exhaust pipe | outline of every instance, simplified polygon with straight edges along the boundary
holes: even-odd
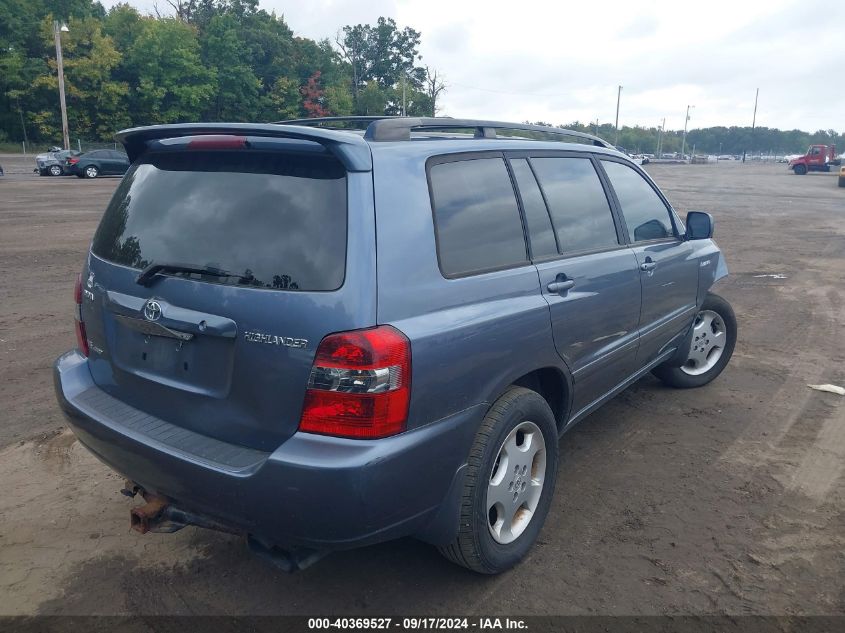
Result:
[[[255,554],[277,568],[285,572],[290,573],[306,569],[327,555],[329,551],[300,547],[295,547],[287,549],[272,545],[253,535],[248,535],[247,542],[249,549]]]

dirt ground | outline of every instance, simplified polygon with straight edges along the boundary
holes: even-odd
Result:
[[[87,453],[64,427],[54,399],[50,366],[55,357],[72,346],[72,285],[99,217],[118,181],[34,177],[30,159],[0,155],[7,174],[0,186],[0,614],[779,614],[845,614],[845,397],[809,390],[807,383],[845,384],[845,193],[828,173],[793,177],[783,165],[650,166],[649,170],[679,210],[705,209],[716,216],[716,236],[732,271],[718,290],[735,305],[741,331],[732,363],[716,382],[700,390],[671,391],[649,377],[615,399],[562,439],[556,498],[537,547],[517,569],[496,578],[478,577],[446,562],[432,548],[410,539],[330,556],[304,572],[288,576],[249,554],[239,538],[190,528],[173,535],[139,535],[129,530],[128,511],[133,502],[119,495],[121,480]]]

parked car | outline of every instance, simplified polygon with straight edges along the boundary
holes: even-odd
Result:
[[[56,148],[52,148],[47,153],[39,154],[35,157],[36,165],[35,171],[41,176],[56,176],[69,175],[65,168],[66,162],[70,157],[79,156],[81,153],[75,150],[64,150]]]
[[[189,524],[246,534],[251,546],[286,569],[306,566],[324,553],[411,535],[437,546],[451,561],[482,573],[498,573],[520,562],[538,537],[551,503],[558,465],[558,437],[649,371],[674,388],[702,387],[718,376],[731,358],[738,330],[733,310],[711,287],[728,272],[708,213],[690,211],[683,222],[648,174],[597,137],[553,128],[458,119],[392,118],[373,120],[363,134],[298,124],[189,124],[130,129],[117,134],[133,164],[108,205],[75,288],[77,347],[56,360],[54,374],[58,400],[81,443],[127,479],[124,493],[145,499],[130,512],[136,531],[174,531]],[[555,135],[578,143],[495,137],[501,128]],[[333,126],[335,118],[309,123]]]
[[[69,157],[65,164],[66,170],[80,178],[95,178],[101,175],[123,175],[128,170],[130,163],[126,154],[120,151],[102,149],[104,150],[95,150],[76,156]]]
[[[628,152],[624,147],[618,146],[613,147],[621,153],[626,155],[631,161],[638,165],[643,165],[649,163],[649,158],[644,155],[640,154],[636,154]]]

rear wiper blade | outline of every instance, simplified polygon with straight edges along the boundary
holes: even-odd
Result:
[[[172,272],[194,273],[222,277],[230,277],[243,278],[243,276],[210,266],[204,266],[176,263],[157,263],[153,262],[143,269],[136,279],[136,283],[143,286],[147,286],[151,285],[154,279],[159,273]]]

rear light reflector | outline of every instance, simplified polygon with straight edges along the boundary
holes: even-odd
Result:
[[[75,285],[74,291],[75,309],[74,313],[75,323],[75,330],[78,350],[86,357],[89,357],[89,349],[86,331],[82,316],[82,285],[81,274],[78,274]]]
[[[309,379],[300,425],[300,431],[336,436],[365,439],[375,439],[397,434],[405,430],[410,396],[411,362],[410,342],[401,332],[389,325],[371,329],[332,334],[323,339],[318,348]]]

